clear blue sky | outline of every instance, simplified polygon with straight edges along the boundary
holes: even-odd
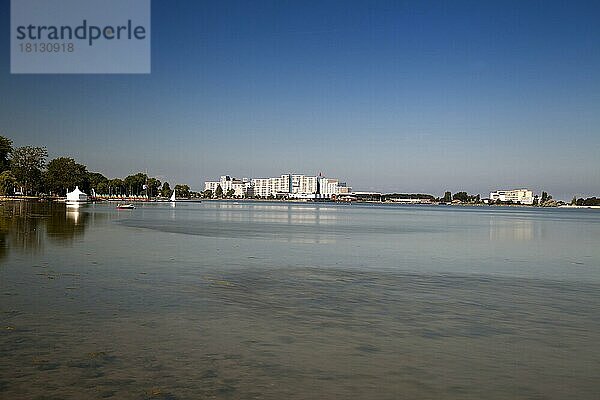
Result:
[[[549,191],[559,198],[600,193],[600,2],[548,1],[270,1],[152,1],[152,75],[9,75],[9,0],[1,0],[0,133],[14,139],[16,145],[47,145],[51,156],[68,155],[111,178],[142,170],[201,190],[204,179],[224,174],[253,177],[272,176],[286,172],[319,173],[347,180],[355,189],[435,193],[463,190],[484,194],[497,187],[524,187]]]

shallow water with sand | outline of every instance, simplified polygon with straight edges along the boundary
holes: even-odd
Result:
[[[348,399],[566,399],[597,399],[600,388],[600,211],[581,209],[353,205],[210,201],[201,203],[146,203],[133,210],[116,210],[112,204],[97,204],[69,210],[62,204],[7,202],[0,206],[0,398],[47,399]]]

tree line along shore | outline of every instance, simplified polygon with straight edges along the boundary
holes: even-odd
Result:
[[[150,177],[146,174],[141,172],[130,175],[126,177],[109,179],[101,173],[88,171],[86,166],[77,162],[71,157],[61,156],[47,161],[48,153],[46,147],[25,146],[13,148],[12,140],[0,135],[0,196],[19,196],[33,198],[45,197],[49,198],[65,196],[67,191],[77,186],[86,193],[97,193],[107,196],[118,197],[122,196],[146,198],[165,197],[170,197],[174,189],[177,196],[183,198],[193,197],[198,194],[191,191],[188,184],[176,184],[172,189],[169,182],[161,182],[157,177]]]
[[[72,189],[77,186],[86,193],[95,193],[98,197],[111,198],[135,198],[144,199],[169,198],[174,190],[177,198],[234,199],[234,192],[217,189],[214,193],[209,190],[198,192],[192,191],[188,184],[176,184],[172,188],[169,182],[163,182],[159,179],[140,172],[121,178],[108,178],[101,173],[88,171],[86,166],[77,162],[71,157],[63,156],[47,161],[48,155],[46,147],[26,146],[15,148],[11,139],[0,135],[0,197],[43,198],[60,198],[65,196],[68,189]],[[462,191],[454,193],[447,191],[440,198],[429,194],[390,193],[354,199],[359,201],[403,203],[481,205],[485,204],[498,205],[514,205],[510,202],[488,202],[479,195],[472,195]],[[581,198],[573,197],[569,205],[584,207],[589,206],[600,206],[600,197]],[[567,204],[555,200],[545,192],[540,197],[536,197],[533,205],[549,207]],[[274,196],[262,200],[278,200]]]

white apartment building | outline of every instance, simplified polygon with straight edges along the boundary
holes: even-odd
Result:
[[[295,187],[297,191],[301,184],[301,180],[298,176],[294,176],[290,174],[284,174],[278,177],[266,178],[256,178],[251,180],[254,190],[254,194],[263,198],[283,196],[293,192]]]
[[[516,203],[527,205],[532,205],[534,201],[534,196],[533,191],[526,189],[513,189],[511,190],[498,190],[490,193],[489,197],[490,201],[495,201],[499,200],[503,202],[513,201],[511,202]]]
[[[253,186],[254,196],[258,196],[262,198],[267,198],[271,193],[271,189],[270,178],[258,178],[250,180]]]
[[[279,177],[273,178],[256,178],[252,180],[255,195],[265,198],[270,197],[284,197],[300,199],[330,199],[335,195],[342,193],[348,193],[352,190],[344,183],[340,183],[338,179],[326,178],[319,176],[310,176],[299,174],[284,174]]]
[[[290,193],[291,189],[290,189],[293,185],[291,175],[286,174],[279,177],[267,178],[257,178],[251,179],[251,183],[254,191],[254,196],[259,196],[265,198],[272,196],[276,198],[277,194]]]
[[[216,191],[219,185],[225,194],[229,192],[227,191],[234,190],[234,197],[252,197],[254,196],[252,184],[249,180],[245,178],[240,180],[227,175],[224,176],[221,176],[219,181],[206,181],[204,190],[211,190],[214,194]]]
[[[296,175],[291,175],[291,188],[290,193],[295,194],[301,194],[299,193],[308,194],[316,194],[318,186],[318,177],[314,176]]]
[[[338,179],[319,177],[319,193],[325,197],[331,198],[334,196],[341,194],[348,194],[351,192],[351,188],[345,183],[340,183]]]
[[[341,194],[346,194],[351,192],[351,188],[347,187],[345,183],[340,183],[338,179],[326,178],[319,176],[310,176],[299,174],[283,174],[278,177],[264,178],[254,178],[250,180],[240,180],[226,175],[221,177],[219,181],[209,181],[205,182],[205,190],[210,190],[214,193],[220,185],[225,194],[231,189],[235,190],[234,196],[239,197],[249,197],[260,196],[261,198],[276,197],[282,197],[304,199],[330,199],[336,195]]]

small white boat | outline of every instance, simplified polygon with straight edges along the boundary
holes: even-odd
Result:
[[[132,204],[118,204],[116,208],[119,209],[135,209],[136,207]]]

